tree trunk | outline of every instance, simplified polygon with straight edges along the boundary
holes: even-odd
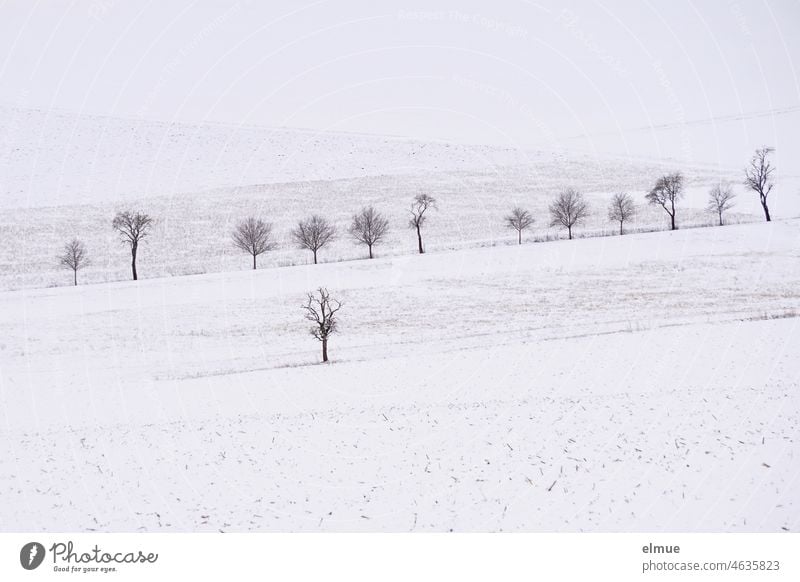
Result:
[[[518,233],[518,244],[521,245],[521,230],[519,230]]]
[[[422,240],[421,233],[419,225],[416,226],[416,227],[418,238],[418,246],[419,254],[424,254],[424,252]]]
[[[322,343],[322,356],[323,362],[328,362],[327,342],[328,340],[323,338]]]
[[[674,211],[671,215],[670,213],[671,223],[671,230],[676,230],[675,220],[675,216]]]
[[[571,226],[568,226],[568,239],[571,240],[572,240],[572,237]]]
[[[138,280],[137,268],[136,267],[136,260],[137,250],[136,246],[132,246],[132,260],[131,264],[132,272],[132,276],[134,281]]]
[[[762,199],[761,203],[765,214],[766,221],[770,223],[771,219],[769,211],[766,200]]]
[[[312,250],[313,254],[314,263],[316,266],[317,262],[317,252],[316,250]]]
[[[623,220],[620,220],[620,236],[623,235]]]
[[[74,286],[77,286],[77,269],[74,269]]]
[[[254,253],[253,258],[253,270],[256,270],[257,268],[256,256]]]
[[[372,259],[373,259],[373,254],[372,245],[368,245],[369,249],[369,258]]]
[[[719,215],[719,226],[723,226],[722,210],[721,212],[720,210]]]
[[[671,217],[671,230],[676,230],[676,224],[675,219],[676,215],[675,202],[675,196],[671,197],[671,210],[672,208]]]

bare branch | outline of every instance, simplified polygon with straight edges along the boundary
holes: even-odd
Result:
[[[618,193],[613,196],[608,208],[608,217],[610,221],[619,222],[620,226],[620,235],[623,235],[623,227],[624,223],[632,219],[636,214],[636,207],[634,202],[630,195],[626,193]]]
[[[231,236],[234,246],[251,255],[253,259],[253,270],[257,268],[256,260],[257,256],[276,247],[272,239],[272,225],[254,217],[248,217],[237,224]]]
[[[733,192],[731,185],[724,183],[716,184],[710,191],[707,206],[708,211],[717,213],[720,227],[723,225],[723,214],[735,205],[734,200],[736,196]]]
[[[684,178],[680,172],[676,172],[671,174],[665,175],[658,179],[654,187],[646,194],[646,198],[650,204],[659,205],[666,211],[670,218],[671,226],[671,230],[676,230],[676,204],[683,196],[683,192]]]
[[[518,207],[514,207],[511,211],[511,213],[503,218],[507,227],[516,230],[518,234],[518,244],[522,244],[522,232],[530,227],[535,222],[532,216],[528,211]]]
[[[588,206],[581,193],[574,189],[568,188],[559,194],[559,195],[550,205],[549,210],[551,217],[550,226],[562,226],[568,230],[569,239],[572,239],[572,228],[583,223],[589,212]]]
[[[323,362],[328,362],[327,346],[329,337],[338,331],[338,319],[337,314],[343,305],[340,301],[332,297],[326,288],[320,287],[316,292],[308,293],[306,304],[300,307],[305,310],[305,318],[313,323],[308,332],[322,343],[322,350]]]
[[[300,221],[292,232],[293,237],[298,246],[312,251],[314,259],[314,263],[317,264],[317,252],[327,244],[336,239],[336,228],[326,219],[318,215],[313,215],[310,217]]]
[[[389,231],[389,225],[388,220],[371,206],[362,209],[360,213],[353,216],[352,222],[349,228],[350,235],[357,241],[368,246],[369,252],[369,259],[373,258],[373,246],[380,242]]]
[[[131,264],[133,280],[137,280],[136,260],[139,243],[150,234],[154,221],[149,215],[139,212],[123,211],[117,213],[112,222],[112,226],[120,235],[123,243],[130,245],[132,260]]]
[[[74,285],[77,285],[77,271],[89,264],[88,254],[85,246],[83,242],[76,238],[65,244],[63,248],[62,254],[58,257],[60,265],[73,271],[74,279]]]
[[[772,178],[775,169],[771,164],[767,157],[775,150],[773,148],[766,147],[756,150],[749,166],[745,169],[745,185],[754,191],[759,195],[759,199],[765,214],[766,221],[772,221],[767,203],[767,199],[774,185]]]
[[[424,250],[421,233],[421,228],[427,219],[426,212],[430,209],[437,209],[437,202],[435,198],[427,194],[422,193],[415,196],[410,209],[409,228],[416,230],[418,241],[418,250],[420,254],[424,254]]]

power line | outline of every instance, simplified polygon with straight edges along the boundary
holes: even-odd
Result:
[[[595,136],[612,135],[617,135],[621,133],[646,132],[673,129],[694,126],[710,125],[718,123],[722,123],[782,115],[788,114],[800,111],[800,105],[785,107],[746,113],[731,114],[707,118],[650,125],[613,131],[593,132],[569,136],[562,139],[577,139]]]

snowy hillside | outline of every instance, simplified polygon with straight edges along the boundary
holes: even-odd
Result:
[[[600,187],[633,187],[631,180],[637,177],[649,186],[652,178],[646,174],[671,169],[671,164],[613,159],[597,155],[436,142],[423,142],[399,137],[241,125],[169,123],[157,121],[83,115],[68,111],[24,109],[0,105],[0,144],[5,155],[0,156],[0,208],[20,208],[69,205],[112,205],[128,201],[224,188],[235,189],[256,185],[316,182],[350,178],[400,176],[463,171],[491,174],[522,166],[531,183],[518,185],[530,189],[568,178],[578,180],[577,186],[592,189]],[[728,170],[701,167],[685,169],[690,176],[717,177]]]
[[[109,203],[223,187],[231,188],[259,184],[328,180],[358,176],[401,175],[440,171],[453,171],[528,163],[536,154],[520,150],[492,147],[418,142],[407,139],[348,133],[216,124],[192,124],[81,115],[70,112],[32,110],[0,106],[0,142],[7,154],[0,158],[0,207],[17,207]]]
[[[544,531],[795,531],[800,523],[796,478],[800,469],[800,318],[800,220],[779,222],[380,258],[376,260],[0,293],[0,485],[0,522],[5,530],[193,531],[197,530]],[[319,366],[319,344],[309,335],[299,307],[306,291],[324,284],[344,301],[341,332],[331,340],[332,364]]]
[[[666,217],[662,209],[644,206],[644,194],[663,172],[677,169],[669,164],[558,152],[538,152],[482,146],[414,142],[406,139],[339,133],[215,125],[186,125],[74,115],[66,113],[0,108],[0,141],[8,154],[0,157],[0,290],[67,285],[71,275],[59,268],[55,257],[67,240],[77,235],[87,244],[92,264],[81,275],[82,282],[95,283],[128,279],[128,257],[110,225],[115,212],[128,207],[146,212],[158,219],[154,233],[141,249],[140,273],[145,278],[247,269],[248,259],[231,246],[230,233],[236,221],[255,214],[273,223],[279,248],[260,259],[263,267],[305,264],[311,255],[295,248],[288,234],[297,220],[312,212],[323,213],[336,224],[342,236],[319,254],[324,262],[363,258],[364,252],[345,235],[351,216],[364,205],[373,204],[390,219],[391,233],[376,251],[379,257],[414,253],[415,238],[407,228],[409,200],[422,191],[435,196],[440,204],[425,226],[427,249],[435,251],[510,244],[515,236],[503,225],[503,217],[517,203],[531,210],[536,221],[526,239],[551,239],[562,234],[550,226],[546,208],[555,194],[566,187],[576,187],[588,196],[592,213],[586,225],[576,231],[579,236],[614,232],[605,212],[609,197],[617,191],[629,191],[641,208],[632,229],[663,229]],[[682,227],[711,224],[715,218],[704,210],[708,189],[720,176],[719,169],[680,167],[687,176],[687,198],[680,203],[678,222]],[[745,195],[738,186],[740,196],[729,218],[730,223],[762,220],[755,195]],[[776,217],[796,216],[782,199],[799,198],[790,187],[776,193]],[[722,176],[739,181],[738,173],[725,171]]]

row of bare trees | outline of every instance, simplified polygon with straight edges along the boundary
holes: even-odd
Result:
[[[582,194],[574,189],[568,188],[560,193],[549,206],[550,225],[566,228],[569,240],[573,238],[573,228],[582,224],[591,212]],[[684,176],[679,172],[675,172],[660,177],[645,196],[648,203],[662,208],[668,216],[671,231],[677,229],[677,214],[678,202],[684,197]],[[771,220],[768,205],[768,197],[774,185],[772,177],[774,170],[768,156],[775,150],[771,148],[762,148],[757,150],[745,172],[745,186],[757,193],[767,222]],[[619,235],[624,234],[624,224],[634,219],[637,213],[636,203],[628,193],[616,193],[612,198],[607,209],[608,220],[619,224]],[[716,215],[720,226],[724,225],[724,214],[734,206],[736,196],[731,185],[727,183],[719,183],[709,191],[706,209]],[[506,226],[516,231],[518,244],[522,244],[522,232],[534,225],[534,219],[529,211],[515,206],[504,219]]]
[[[238,222],[231,234],[233,246],[252,256],[253,269],[257,269],[257,257],[275,247],[272,224],[252,216]],[[151,234],[155,221],[149,214],[127,210],[116,214],[111,225],[131,252],[131,269],[133,281],[138,279],[137,258],[140,243]],[[589,205],[582,194],[573,188],[568,188],[560,193],[549,205],[550,226],[566,228],[569,240],[573,238],[573,229],[583,224],[590,213]],[[389,220],[372,206],[367,206],[353,216],[347,232],[354,241],[367,247],[370,260],[374,257],[374,247],[383,241],[389,232]],[[338,237],[336,226],[323,216],[314,214],[298,222],[291,232],[292,238],[299,248],[310,250],[316,265],[319,251]],[[774,149],[765,147],[757,150],[745,171],[745,186],[757,193],[767,221],[771,220],[768,204],[768,197],[774,186],[773,180],[774,168],[768,158]],[[671,231],[677,228],[677,207],[684,194],[684,177],[679,171],[660,177],[645,197],[648,203],[661,207],[668,214]],[[422,192],[415,196],[411,204],[407,226],[416,233],[418,253],[425,253],[422,232],[431,211],[438,209],[436,198]],[[72,270],[74,285],[78,282],[78,271],[89,264],[88,252],[84,243],[76,238],[66,243],[58,259],[61,266]],[[617,193],[612,198],[607,209],[608,220],[619,224],[619,233],[623,235],[625,224],[633,220],[637,212],[635,202],[628,193]],[[711,188],[706,209],[716,214],[720,225],[724,223],[724,214],[733,207],[736,196],[730,184],[721,183]],[[522,244],[524,231],[534,226],[534,217],[528,210],[515,206],[504,219],[504,224],[517,232],[518,243]]]
[[[237,248],[251,255],[253,269],[257,269],[257,257],[276,247],[272,224],[252,216],[238,222],[231,234],[232,243]],[[151,232],[154,222],[152,217],[142,212],[124,211],[116,214],[112,222],[112,227],[120,235],[122,242],[129,247],[131,254],[131,268],[133,281],[138,279],[136,260],[140,244]],[[319,214],[314,214],[298,222],[291,235],[298,247],[312,251],[314,264],[318,264],[318,254],[321,249],[337,238],[337,229],[329,220]],[[384,240],[389,231],[389,220],[373,207],[369,205],[353,216],[348,232],[355,241],[367,246],[370,260],[374,257],[374,247]],[[86,245],[77,238],[67,242],[58,258],[60,265],[73,271],[73,283],[77,286],[77,272],[90,264]],[[416,230],[419,252],[424,253],[422,238],[422,227],[427,218],[427,211],[436,207],[436,199],[426,194],[420,194],[415,197],[410,210],[409,226]]]
[[[654,187],[646,196],[647,200],[652,204],[661,206],[669,216],[672,231],[677,228],[676,221],[677,203],[683,196],[684,178],[679,172],[662,176],[656,183]],[[706,209],[717,215],[720,227],[724,224],[724,214],[733,207],[736,196],[730,184],[721,182],[713,187],[709,192]]]
[[[567,188],[554,199],[549,206],[550,226],[566,228],[569,240],[573,239],[573,228],[582,225],[590,213],[590,208],[582,193],[573,188]],[[635,207],[629,195],[625,194],[615,194],[609,206],[609,219],[620,221],[620,233],[622,234],[623,223],[631,219],[635,211]],[[518,244],[522,244],[522,233],[534,225],[534,218],[528,210],[515,206],[504,219],[505,226],[516,231]]]
[[[117,213],[112,222],[112,228],[120,235],[122,242],[129,247],[131,255],[131,267],[133,280],[138,280],[138,275],[136,262],[140,244],[150,233],[154,223],[153,218],[146,214],[139,212],[123,211]],[[65,244],[61,254],[58,258],[60,266],[72,270],[74,286],[78,284],[77,274],[79,270],[89,265],[90,261],[87,249],[84,243],[75,238]]]
[[[231,235],[235,247],[251,255],[253,260],[253,269],[257,269],[257,257],[262,254],[277,247],[272,235],[272,224],[254,217],[249,217],[238,222]],[[298,247],[312,251],[314,265],[318,263],[318,254],[321,249],[338,237],[337,229],[331,222],[321,215],[315,214],[300,221],[290,233]],[[362,209],[360,213],[354,215],[348,232],[358,242],[367,245],[370,259],[374,257],[373,247],[384,239],[388,231],[388,220],[373,207],[369,206]]]
[[[343,304],[331,295],[327,288],[319,287],[316,292],[308,293],[306,303],[301,306],[311,324],[309,331],[311,335],[321,342],[323,362],[329,362],[328,347],[329,338],[339,330],[338,313]],[[571,188],[560,193],[549,206],[550,226],[560,226],[567,229],[569,239],[572,239],[572,228],[581,223],[589,215],[589,207],[581,193]],[[660,177],[646,196],[648,202],[662,207],[669,216],[671,231],[676,229],[676,213],[677,203],[683,195],[683,175],[678,172]],[[774,170],[768,159],[771,149],[765,148],[757,150],[746,172],[746,185],[758,194],[767,221],[771,220],[767,200],[773,186],[771,176]],[[368,245],[371,259],[373,245],[380,241],[388,229],[388,221],[369,207],[354,217],[349,232],[358,240]],[[624,234],[624,225],[636,216],[636,204],[628,193],[618,193],[613,195],[607,209],[608,220],[619,223],[619,234]],[[709,191],[707,210],[717,215],[720,227],[724,224],[723,214],[732,207],[736,196],[730,184],[720,183]],[[435,207],[435,200],[427,195],[420,195],[415,200],[409,225],[416,230],[420,254],[424,252],[421,231],[426,211]],[[518,244],[522,244],[522,233],[535,223],[531,212],[516,206],[505,218],[506,225],[517,232]],[[307,248],[316,249],[304,241],[317,238],[297,235],[306,232],[298,226],[294,237]]]
[[[238,222],[231,235],[235,247],[250,254],[253,259],[253,269],[257,268],[257,257],[264,252],[274,249],[276,245],[272,236],[272,225],[254,217],[249,217]],[[329,220],[317,213],[298,222],[291,232],[291,236],[298,247],[312,252],[314,265],[318,263],[318,254],[321,249],[338,237],[337,229]],[[389,232],[389,220],[372,206],[367,206],[353,216],[347,232],[354,241],[367,247],[369,259],[374,258],[374,247],[384,240]],[[419,254],[424,252],[422,237],[422,228],[426,221],[428,211],[436,208],[436,199],[427,194],[419,194],[412,201],[408,226],[416,231]]]
[[[767,222],[772,221],[768,205],[768,197],[774,186],[773,176],[775,169],[768,157],[774,152],[773,148],[765,147],[756,150],[744,172],[745,176],[744,185],[757,194]],[[669,216],[672,231],[676,229],[676,204],[683,196],[684,179],[680,172],[663,176],[656,183],[654,187],[646,196],[649,202],[661,206]],[[720,226],[724,224],[723,214],[734,206],[735,195],[730,184],[720,183],[709,191],[707,209],[717,214]]]

